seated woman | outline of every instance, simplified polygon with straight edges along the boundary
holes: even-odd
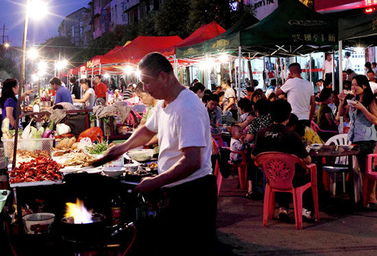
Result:
[[[73,99],[73,102],[76,103],[84,103],[84,107],[90,109],[91,107],[92,109],[95,104],[96,96],[95,97],[95,92],[93,88],[91,88],[90,81],[87,79],[81,79],[80,82],[80,84],[83,90],[83,94],[84,93],[81,99]]]
[[[255,117],[253,113],[252,112],[252,106],[251,101],[245,98],[243,98],[238,101],[238,107],[240,111],[240,115],[239,122],[236,124],[242,129],[240,130],[246,132],[250,129],[249,125],[251,122]]]
[[[377,123],[377,101],[373,94],[367,77],[363,75],[356,75],[352,80],[352,87],[351,87],[354,97],[349,103],[350,106],[348,110],[344,108],[344,102],[347,96],[344,92],[339,95],[340,104],[339,111],[340,116],[344,115],[347,110],[350,118],[350,128],[348,134],[348,138],[353,144],[357,145],[360,151],[357,157],[360,170],[363,175],[363,190],[364,188],[367,195],[364,203],[369,203],[369,207],[374,207],[375,203],[377,203],[376,196],[376,192],[374,188],[374,182],[376,181],[365,175],[366,169],[366,161],[368,154],[375,152],[377,137],[377,132],[375,126]]]
[[[332,102],[332,94],[331,89],[326,88],[321,91],[319,98],[321,103],[317,116],[317,123],[319,126],[321,130],[331,131],[338,132],[338,128],[335,119],[334,115],[331,109],[328,105]],[[335,135],[335,133],[327,132],[319,132],[320,137],[325,141],[334,135]]]

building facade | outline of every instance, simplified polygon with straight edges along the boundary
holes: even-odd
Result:
[[[91,2],[92,6],[92,23],[93,39],[95,39],[101,36],[105,33],[110,31],[111,25],[111,0],[94,0]]]
[[[126,12],[127,6],[127,0],[112,0],[111,3],[111,29],[114,30],[117,25],[124,25],[128,23],[128,16]]]
[[[82,47],[87,46],[91,38],[91,25],[90,27],[91,14],[90,9],[83,7],[65,17],[61,23],[58,30],[60,36],[68,37],[75,46]]]

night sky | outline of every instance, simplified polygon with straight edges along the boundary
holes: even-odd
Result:
[[[31,19],[29,24],[28,41],[28,46],[45,42],[48,39],[58,35],[58,26],[64,17],[74,11],[82,7],[86,7],[90,0],[45,0],[48,4],[50,14],[41,20],[34,21]],[[14,46],[21,46],[23,33],[24,21],[24,6],[27,0],[0,0],[0,43],[2,43],[2,33],[3,23],[6,27],[6,34],[10,42]]]

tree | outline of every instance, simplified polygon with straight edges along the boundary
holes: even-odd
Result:
[[[16,64],[12,59],[5,57],[0,57],[0,80],[2,81],[9,78],[18,78],[19,76],[19,74],[18,69]]]
[[[215,21],[225,28],[229,28],[231,25],[231,17],[230,19],[231,14],[230,1],[228,0],[190,0],[190,12],[188,22],[186,23],[188,28],[196,29],[202,25],[207,24],[213,21]]]
[[[190,1],[186,1],[166,0],[163,4],[160,9],[157,13],[155,19],[155,30],[157,35],[164,36],[170,36],[177,35],[181,37],[187,37],[192,30],[193,29],[186,26],[189,15]]]
[[[41,49],[41,55],[50,60],[56,60],[60,58],[65,58],[69,60],[69,61],[73,63],[82,61],[82,58],[79,53],[82,51],[82,48],[78,47],[71,43],[70,39],[67,37],[57,36],[59,37],[54,37],[47,40],[46,41],[46,42],[42,44]]]

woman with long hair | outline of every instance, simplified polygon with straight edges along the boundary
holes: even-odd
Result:
[[[83,95],[81,99],[74,99],[73,101],[76,103],[84,103],[86,109],[87,108],[93,108],[96,99],[95,92],[93,88],[91,88],[90,81],[87,79],[80,79],[80,84],[84,94]]]
[[[351,88],[354,96],[352,100],[348,102],[350,106],[349,110],[350,124],[350,129],[348,135],[350,141],[354,144],[358,145],[360,152],[357,156],[358,161],[361,173],[365,174],[367,155],[373,153],[375,150],[377,138],[377,132],[375,126],[377,123],[377,103],[374,97],[367,77],[363,75],[357,75],[352,80],[352,84]],[[375,192],[373,190],[374,184],[374,180],[369,179],[366,175],[363,175],[363,185],[364,189],[368,189],[368,198],[369,202],[374,204],[377,203]],[[343,93],[339,95],[340,102],[339,107],[340,114],[344,114],[344,100],[346,95]]]
[[[10,122],[10,128],[15,128],[16,124],[17,104],[18,99],[17,99],[16,95],[18,94],[19,89],[19,85],[17,80],[15,79],[6,79],[3,83],[2,91],[0,99],[0,107],[2,111],[2,121],[6,118],[8,118]],[[27,90],[21,97],[21,101],[27,95],[28,95],[33,91],[31,90]]]

